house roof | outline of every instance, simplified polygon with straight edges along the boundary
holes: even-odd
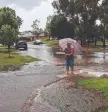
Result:
[[[25,32],[20,32],[19,37],[32,37],[36,35],[33,35],[31,31],[23,31]],[[44,34],[40,34],[39,36],[44,36]]]
[[[31,31],[27,31],[23,32],[20,32],[19,37],[30,37],[34,36]]]

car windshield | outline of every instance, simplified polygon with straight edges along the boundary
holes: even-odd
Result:
[[[24,42],[20,42],[17,44],[27,44]]]
[[[41,40],[36,40],[36,42],[41,42]]]

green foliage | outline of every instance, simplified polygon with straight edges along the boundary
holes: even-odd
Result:
[[[104,41],[103,42],[103,46],[105,46],[105,38],[108,37],[108,32],[107,34],[108,28],[108,1],[106,0],[102,0],[101,2],[103,3],[100,3],[100,0],[54,0],[52,4],[58,15],[62,14],[67,18],[70,23],[74,24],[74,29],[76,38],[77,37],[81,37],[81,40],[83,37],[83,41],[85,39],[95,38],[95,46],[97,41],[100,37],[100,36],[102,37]],[[97,25],[97,20],[101,21],[100,22],[100,25]]]
[[[18,16],[16,14],[15,10],[12,9],[8,7],[4,7],[0,8],[0,43],[4,45],[4,44],[10,46],[9,44],[10,44],[16,41],[17,39],[18,41],[18,35],[19,29],[22,24],[22,19]]]
[[[32,30],[32,32],[34,36],[37,36],[37,39],[39,35],[43,33],[43,29],[38,27],[40,26],[39,25],[40,21],[36,19],[35,22],[34,20],[32,26],[31,24]]]
[[[34,35],[38,35],[39,27],[39,25],[40,21],[36,19],[36,20],[32,22],[34,23],[30,26],[33,28],[33,33]]]
[[[18,27],[19,29],[21,25],[22,25],[23,21],[18,15],[17,17]]]
[[[79,35],[86,37],[91,36],[93,25],[95,25],[95,21],[97,20],[98,16],[98,11],[97,13],[98,7],[98,1],[100,0],[93,0],[89,2],[88,0],[84,1],[86,0],[69,0],[71,1],[67,0],[55,0],[58,4],[58,6],[62,13],[64,13],[68,18],[69,16],[69,18],[72,23],[74,23],[75,27],[75,29],[78,31],[76,32],[80,34]]]
[[[12,9],[8,7],[2,7],[4,8],[0,8],[0,30],[3,24],[4,25],[9,25],[13,28],[17,30],[19,30],[17,29],[21,26],[22,22],[22,19],[18,16],[16,14],[15,10]]]
[[[10,28],[12,27],[9,25],[2,25],[0,33],[1,39],[0,39],[2,43],[3,44],[8,46],[9,56],[10,58],[10,47],[16,39],[15,36],[16,38],[16,33],[14,28]]]
[[[0,46],[0,53],[8,53],[8,47],[6,46]],[[10,50],[10,52],[14,52],[18,50],[14,47],[11,47]]]
[[[1,37],[1,39],[4,45],[11,45],[15,40],[16,33],[14,28],[10,28],[12,27],[9,25],[2,25],[0,33]]]
[[[46,27],[44,31],[45,36],[49,36],[50,38],[51,34],[51,21],[53,17],[53,15],[52,17],[51,15],[47,17]]]
[[[79,83],[79,84],[87,88],[99,90],[103,91],[105,99],[106,98],[108,98],[108,79],[106,78],[99,78],[95,79],[83,80],[82,79]]]
[[[26,63],[29,63],[35,61],[39,61],[39,59],[30,57],[31,56],[21,56],[15,53],[13,53],[11,54],[11,58],[8,58],[8,55],[5,53],[0,53],[0,71],[5,70],[11,69],[11,67],[17,67],[19,65],[20,68],[21,66],[22,65]]]
[[[57,40],[53,40],[45,39],[46,40],[42,40],[44,44],[45,44],[51,47],[56,47],[58,45],[58,41]]]
[[[73,37],[74,33],[74,31],[73,24],[72,24],[68,22],[66,17],[65,16],[60,14],[61,15],[54,15],[52,18],[51,23],[50,21],[50,26],[51,36],[56,37],[60,38],[58,39],[68,37]]]

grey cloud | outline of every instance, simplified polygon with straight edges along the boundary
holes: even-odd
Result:
[[[38,6],[44,1],[48,1],[46,0],[0,0],[0,6],[2,6],[6,5],[6,6],[11,4],[15,4],[21,7],[26,9],[30,9],[36,6]]]

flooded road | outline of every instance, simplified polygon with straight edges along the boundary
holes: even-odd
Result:
[[[0,72],[0,112],[20,112],[20,111],[22,107],[33,90],[37,88],[52,82],[58,80],[57,74],[61,73],[65,72],[64,71],[63,67],[57,67],[49,61],[48,60],[53,56],[51,56],[49,51],[47,52],[50,54],[46,54],[43,58],[40,59],[44,60],[45,56],[48,57],[49,57],[49,59],[45,61],[35,62],[28,64],[30,65],[25,65],[25,66],[20,69],[22,70],[14,71],[4,72]],[[31,56],[35,57],[37,56],[38,58],[42,56],[41,52],[39,51],[38,50],[38,45],[36,49],[32,46],[34,48],[29,47],[29,50],[27,51],[18,51],[23,55],[33,55]],[[35,50],[36,52],[33,51]],[[42,51],[43,53],[43,50]]]
[[[57,49],[49,47],[45,45],[28,45],[29,48],[28,51],[20,51],[21,55],[29,55],[33,57],[38,58],[46,62],[53,64],[56,60],[54,57],[54,52],[55,54],[56,50]]]
[[[78,74],[82,74],[86,73],[87,75],[96,76],[98,77],[102,75],[107,75],[108,69],[107,70],[108,64],[108,53],[106,52],[95,52],[93,53],[92,53],[88,55],[79,55],[75,56],[75,70]],[[60,65],[64,65],[64,54],[59,52],[58,51],[57,49],[48,47],[44,45],[40,46],[29,45],[29,49],[28,52],[24,51],[21,52],[22,55],[30,55],[34,57],[39,58],[45,62],[51,64]]]
[[[56,50],[57,51],[55,48],[51,48],[44,45],[40,46],[31,45],[27,46],[29,47],[28,51],[20,51],[18,52],[22,55],[29,55],[42,60],[43,61],[38,62],[34,62],[21,68],[21,70],[16,71],[2,72],[0,74],[0,112],[19,112],[25,102],[27,98],[36,87],[39,87],[49,83],[58,79],[59,79],[59,74],[63,74],[65,69],[64,66],[64,55],[62,54],[56,54]],[[94,53],[87,56],[82,55],[76,56],[75,57],[75,71],[79,73],[79,74],[83,74],[95,76],[99,76],[105,74],[107,74],[108,70],[108,53],[102,53],[96,52],[98,53]],[[61,65],[63,66],[55,66],[57,65]]]

